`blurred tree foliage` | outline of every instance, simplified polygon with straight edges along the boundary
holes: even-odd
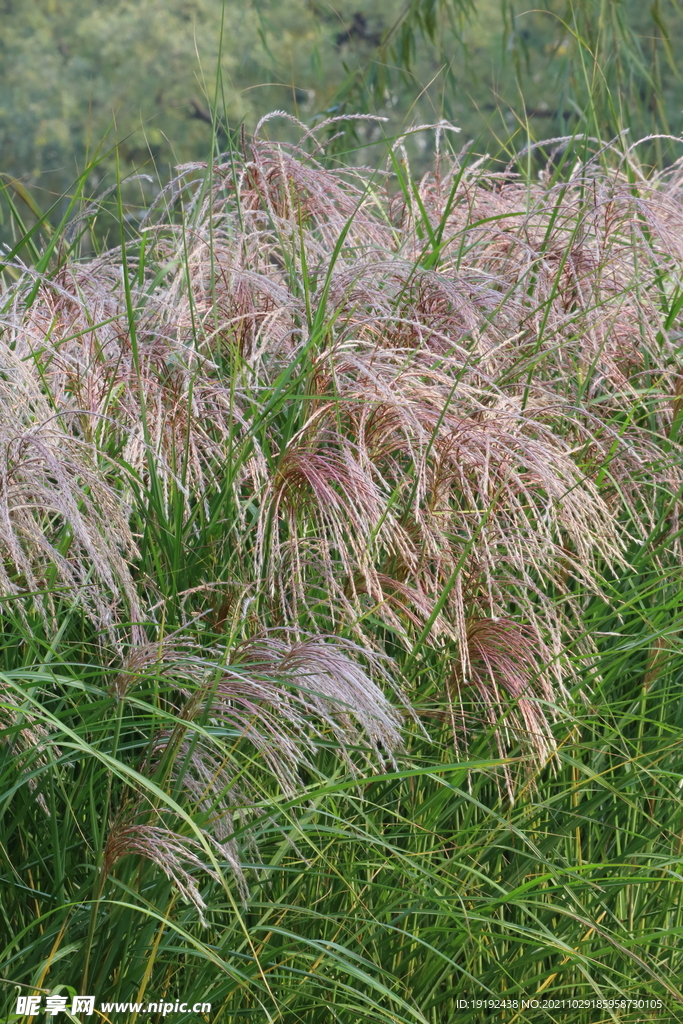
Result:
[[[221,118],[235,124],[246,118],[249,129],[264,112],[283,108],[306,118],[330,101],[348,73],[344,66],[353,52],[365,59],[388,22],[400,13],[400,0],[371,0],[362,22],[369,39],[352,31],[357,0],[349,0],[337,10],[317,11],[301,0],[239,2],[216,0],[0,0],[0,141],[3,169],[36,184],[47,171],[52,185],[69,181],[106,136],[105,148],[119,138],[123,163],[138,166],[206,157],[215,97]],[[216,92],[216,71],[220,66],[221,80]]]
[[[124,173],[140,168],[165,180],[174,163],[207,157],[213,121],[233,127],[245,119],[248,131],[268,110],[284,109],[307,121],[329,114],[372,112],[390,119],[384,127],[358,124],[342,144],[366,143],[420,122],[449,118],[487,152],[511,152],[533,139],[584,131],[605,136],[627,125],[637,136],[654,131],[680,133],[683,88],[676,58],[683,43],[683,25],[677,0],[540,0],[532,6],[513,0],[342,0],[333,7],[322,0],[49,0],[0,0],[0,169],[48,192],[62,192],[104,140],[104,152],[118,140]],[[112,174],[111,158],[90,176],[89,189],[99,188],[103,173]]]
[[[361,81],[358,74],[347,81],[348,93],[373,91],[377,95],[385,91],[391,59],[406,75],[416,62],[420,40],[443,45],[443,39],[459,39],[462,61],[448,65],[452,85],[444,94],[457,97],[469,73],[491,91],[485,110],[495,109],[510,124],[519,124],[536,139],[548,133],[538,129],[538,119],[549,122],[554,134],[569,131],[590,132],[604,137],[627,128],[637,137],[659,132],[680,135],[682,125],[683,81],[678,61],[683,41],[682,9],[678,0],[541,0],[532,6],[511,0],[501,0],[495,5],[479,0],[410,0],[390,31],[386,33]],[[484,45],[476,27],[488,26]]]

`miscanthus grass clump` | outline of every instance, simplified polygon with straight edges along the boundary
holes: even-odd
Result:
[[[24,993],[76,989],[138,1002],[196,992],[230,1019],[319,1022],[489,1020],[475,998],[521,1000],[500,1019],[594,1021],[593,1007],[520,1008],[522,998],[626,1000],[610,1020],[658,1020],[659,1003],[680,1020],[680,801],[680,547],[683,219],[680,168],[645,174],[636,147],[573,141],[535,178],[440,152],[450,128],[438,124],[436,170],[415,181],[399,139],[383,171],[329,168],[309,132],[297,146],[273,145],[259,130],[210,164],[182,166],[131,234],[119,199],[121,246],[79,259],[78,240],[98,211],[89,205],[27,266],[19,243],[6,257],[0,328],[0,592],[3,611],[1,868],[4,890],[0,974]]]

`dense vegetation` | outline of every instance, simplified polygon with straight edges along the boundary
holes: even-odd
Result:
[[[9,242],[2,261],[0,409],[0,970],[3,1020],[16,1020],[17,996],[94,994],[100,1002],[211,1002],[212,1013],[175,1012],[172,1019],[296,1024],[683,1021],[682,779],[683,765],[681,496],[683,489],[683,180],[675,138],[637,144],[623,134],[616,93],[596,87],[574,134],[535,146],[527,119],[518,151],[511,135],[488,161],[443,119],[396,138],[386,122],[352,119],[351,129],[374,144],[344,161],[338,149],[353,142],[348,121],[270,116],[247,132],[228,121],[219,79],[208,99],[211,145],[160,189],[121,176],[136,159],[123,145],[86,165],[67,194],[43,214],[33,193],[16,181],[2,193]],[[376,48],[430,36],[426,9],[415,6]],[[635,53],[628,20],[601,24],[623,69]],[[98,1011],[98,1020],[163,1020],[161,1011]],[[90,5],[92,20],[133,16],[133,5]],[[61,8],[13,7],[14,24]],[[661,112],[672,97],[648,69]],[[577,20],[614,7],[577,7]]]

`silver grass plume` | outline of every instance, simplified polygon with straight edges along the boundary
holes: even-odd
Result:
[[[152,450],[166,500],[183,471],[187,496],[201,503],[211,488],[230,491],[235,525],[229,579],[253,603],[236,632],[246,638],[275,624],[353,636],[366,655],[379,647],[371,619],[409,652],[417,635],[455,662],[460,687],[478,689],[486,720],[516,700],[540,762],[550,741],[549,685],[558,707],[576,678],[567,651],[581,634],[581,606],[574,591],[599,594],[601,569],[620,565],[626,545],[650,529],[651,495],[662,489],[671,495],[671,548],[680,558],[678,495],[683,478],[680,445],[672,433],[680,403],[680,356],[658,303],[662,274],[677,279],[683,262],[681,165],[648,176],[635,171],[635,150],[612,154],[606,171],[598,156],[575,168],[568,182],[528,182],[441,154],[438,168],[414,184],[419,202],[393,187],[392,175],[328,169],[299,146],[269,143],[259,131],[242,153],[219,159],[207,190],[204,165],[185,165],[145,220],[150,266],[177,266],[152,293],[149,279],[134,286],[139,372],[134,368],[119,251],[67,266],[40,286],[30,309],[23,305],[28,280],[14,284],[6,327],[16,358],[39,400],[46,388],[75,441],[100,447],[113,438],[142,479]],[[502,660],[482,662],[471,622],[511,622],[511,605],[516,625],[488,632],[488,648],[508,645],[514,662],[515,636],[528,636],[535,669],[517,662],[516,675],[536,683],[504,692]],[[267,415],[274,384],[294,368],[301,367],[298,429],[284,439],[277,419]],[[627,403],[639,401],[643,373],[649,373],[650,422],[613,426]],[[96,570],[113,602],[129,600],[112,550]],[[423,217],[443,234],[438,261],[426,259]],[[325,337],[310,337],[307,304],[326,309]],[[167,199],[184,203],[186,229],[170,223],[162,212]],[[95,563],[83,543],[83,565],[69,570],[83,580]],[[519,733],[504,709],[503,746]],[[141,392],[147,412],[148,441],[141,436]],[[663,436],[673,454],[660,459]],[[446,127],[435,128],[443,148]],[[308,276],[308,299],[299,283]]]
[[[147,860],[159,867],[178,891],[185,902],[195,906],[202,924],[206,925],[204,914],[206,906],[192,871],[207,874],[215,881],[219,882],[219,877],[214,868],[207,862],[206,851],[197,840],[185,837],[162,825],[153,825],[132,817],[120,816],[111,826],[103,852],[102,878],[106,879],[116,864],[125,857],[131,855]]]

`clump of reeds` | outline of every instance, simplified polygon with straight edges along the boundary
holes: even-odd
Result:
[[[681,352],[671,331],[680,302],[683,225],[679,167],[645,178],[632,151],[602,150],[561,180],[547,173],[534,183],[441,155],[437,171],[414,183],[397,149],[385,173],[329,169],[299,146],[274,145],[259,135],[212,166],[185,165],[142,222],[137,240],[92,259],[68,261],[36,279],[29,271],[5,295],[1,405],[0,586],[4,595],[26,596],[48,621],[70,601],[79,602],[125,664],[113,688],[121,700],[150,664],[173,680],[181,717],[217,723],[250,742],[286,788],[293,786],[310,730],[326,731],[348,750],[365,742],[382,759],[398,749],[397,718],[371,675],[405,691],[430,651],[445,664],[455,741],[466,744],[476,707],[503,752],[520,743],[543,765],[554,755],[552,720],[576,681],[568,649],[593,650],[581,620],[584,603],[655,521],[655,497],[680,489]],[[210,797],[211,777],[227,792],[232,776],[205,739],[161,731],[145,770],[156,771],[173,740],[188,790],[207,814],[217,842],[227,840],[232,804]],[[678,507],[671,499],[664,524],[675,555]],[[138,823],[125,828],[126,848],[142,850]],[[184,893],[202,908],[185,868],[179,868]],[[190,557],[197,575],[178,584]],[[169,622],[177,632],[171,648],[162,639]]]

